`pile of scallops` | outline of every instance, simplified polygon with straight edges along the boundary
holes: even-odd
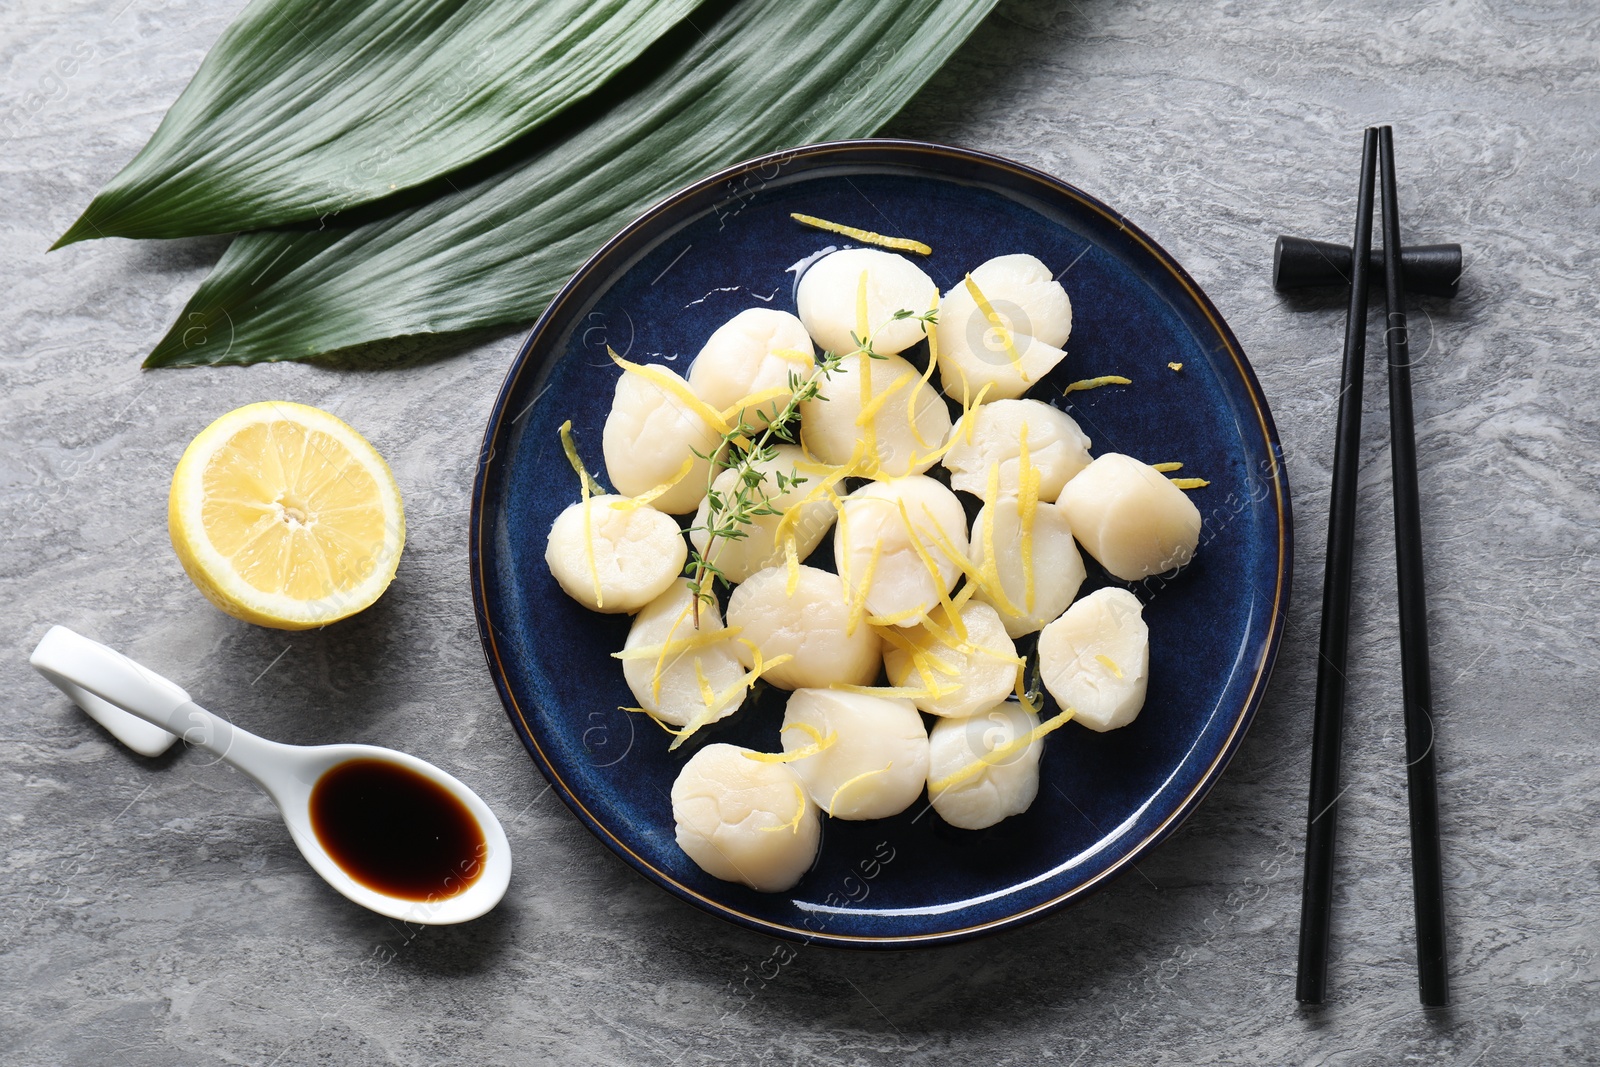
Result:
[[[944,294],[912,259],[874,248],[846,248],[813,261],[796,286],[797,315],[766,306],[744,310],[714,331],[682,378],[664,365],[618,362],[623,368],[603,436],[604,465],[615,492],[586,492],[553,522],[545,558],[568,595],[592,610],[635,616],[618,661],[638,708],[683,740],[700,728],[737,712],[757,679],[789,692],[776,754],[720,743],[703,746],[683,766],[670,793],[678,845],[706,873],[762,891],[787,891],[814,865],[823,816],[857,821],[895,816],[922,798],[952,826],[979,830],[1026,810],[1037,794],[1044,735],[1069,720],[1099,732],[1131,723],[1145,702],[1150,644],[1139,598],[1114,585],[1077,597],[1086,574],[1079,547],[1126,584],[1188,564],[1197,547],[1201,516],[1184,492],[1150,464],[1117,452],[1091,457],[1089,440],[1066,412],[1024,394],[1065,358],[1072,303],[1045,263],[1027,254],[989,259]],[[819,348],[845,357],[802,404],[770,461],[740,465],[728,442],[742,421],[760,432],[814,373]],[[686,537],[731,587],[724,618],[718,598],[697,597],[680,515],[688,517]],[[741,493],[752,504],[737,537],[713,537],[708,488],[724,508]],[[1062,711],[1045,721],[1016,642],[1036,634],[1038,677]],[[808,560],[832,529],[832,568]],[[923,370],[900,354],[927,339],[929,356]]]

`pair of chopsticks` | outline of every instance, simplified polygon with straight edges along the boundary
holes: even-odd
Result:
[[[1389,397],[1404,716],[1419,990],[1423,1006],[1444,1006],[1448,1001],[1437,791],[1416,451],[1392,129],[1387,126],[1366,129],[1353,249],[1350,298],[1343,353],[1342,388],[1338,410],[1316,696],[1297,992],[1299,1002],[1319,1005],[1325,996],[1337,807],[1340,796],[1339,771],[1347,655],[1368,302],[1367,293],[1376,168],[1381,186]]]

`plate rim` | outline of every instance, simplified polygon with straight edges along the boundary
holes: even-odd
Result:
[[[1263,700],[1284,634],[1293,576],[1293,525],[1286,465],[1280,439],[1258,379],[1236,336],[1203,290],[1171,254],[1123,214],[1066,181],[1028,165],[979,150],[902,138],[858,138],[808,144],[752,157],[682,187],[652,204],[593,253],[557,292],[532,327],[509,365],[487,421],[474,476],[468,531],[470,589],[485,662],[510,723],[535,765],[581,823],[639,874],[679,898],[732,924],[786,940],[865,949],[902,949],[955,943],[1025,925],[1096,894],[1172,834],[1208,795],[1236,753]],[[704,895],[648,862],[594,815],[566,783],[544,752],[526,714],[508,686],[487,604],[484,501],[510,397],[524,372],[537,369],[529,355],[592,273],[603,268],[638,231],[675,206],[719,186],[799,160],[884,152],[951,158],[1004,171],[1050,188],[1114,223],[1172,276],[1201,311],[1222,341],[1245,387],[1273,468],[1268,473],[1277,524],[1277,564],[1268,631],[1245,701],[1218,753],[1167,817],[1106,870],[1062,893],[1005,916],[954,929],[908,934],[845,934],[811,930],[765,919]]]

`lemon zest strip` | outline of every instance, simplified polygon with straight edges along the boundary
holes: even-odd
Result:
[[[747,408],[758,408],[769,401],[792,396],[792,391],[785,386],[773,386],[749,394],[739,399],[718,414],[720,418],[731,427],[734,420]]]
[[[930,255],[932,251],[930,246],[922,242],[907,238],[893,237],[800,213],[791,213],[790,217],[804,225],[830,232],[889,249],[916,253],[922,255]]]
[[[626,372],[635,374],[669,394],[683,406],[701,417],[711,428],[724,435],[730,433],[732,428],[722,414],[699,397],[681,378],[657,366],[632,362],[624,359],[608,346],[607,351],[612,361]]]
[[[1103,654],[1096,654],[1093,658],[1113,673],[1116,678],[1120,679],[1124,677],[1123,673],[1117,664],[1107,656]]]
[[[888,772],[894,766],[891,760],[885,767],[864,772],[847,780],[836,789],[824,809],[829,816],[833,816],[834,808],[841,795],[848,789],[857,783],[867,778]]]
[[[1179,489],[1195,489],[1207,487],[1211,484],[1207,479],[1196,477],[1189,478],[1180,478],[1170,479],[1171,483]]]
[[[785,595],[792,598],[795,594],[800,576],[800,565],[795,537],[791,536],[783,539],[786,568]]]
[[[979,579],[986,595],[1000,612],[1011,617],[1019,617],[1023,613],[1011,601],[1000,579],[996,558],[994,529],[999,500],[999,463],[991,463],[989,470],[984,500],[982,531],[982,544],[984,556]]]
[[[1063,395],[1069,394],[1073,392],[1093,389],[1109,385],[1127,385],[1132,384],[1131,379],[1118,375],[1105,375],[1097,377],[1079,380],[1068,384],[1063,391]]]
[[[690,473],[695,461],[693,456],[686,458],[675,475],[666,481],[633,497],[620,498],[612,506],[620,510],[636,510],[649,504],[671,489]]]
[[[807,797],[798,783],[790,782],[797,793],[797,806],[795,814],[789,822],[773,826],[759,827],[758,829],[764,832],[773,832],[788,829],[794,833],[798,833],[799,826],[807,810]],[[751,758],[754,754],[746,752],[746,756]]]
[[[588,490],[591,495],[603,495],[607,492],[586,468],[580,457],[571,431],[572,423],[570,419],[563,422],[558,431],[563,449],[570,464],[582,483]]]
[[[908,393],[906,409],[906,418],[914,439],[924,448],[935,447],[921,435],[916,418],[916,402],[920,394],[919,389],[914,388]],[[937,330],[929,328],[925,325],[924,330],[929,346],[929,354],[926,368],[920,377],[920,386],[927,386],[938,363]],[[939,303],[939,297],[936,289],[928,314],[934,316],[935,324]]]
[[[1069,708],[1043,722],[1028,732],[995,749],[991,750],[973,762],[947,776],[929,782],[930,797],[939,794],[969,779],[1027,747],[1060,727],[1073,718],[1076,710]]]
[[[959,620],[959,613],[951,602],[948,586],[937,563],[933,560],[931,552],[923,544],[916,527],[910,519],[903,500],[897,500],[896,503],[912,547],[932,579],[940,602],[951,616]],[[963,560],[961,556],[941,549],[942,553],[959,567]],[[933,530],[935,537],[943,534],[935,520]],[[926,504],[923,511],[927,512]]]
[[[1185,364],[1178,362],[1170,362],[1166,365],[1175,372],[1180,372]]]
[[[895,393],[915,380],[915,376],[910,374],[904,374],[894,380],[881,392],[877,394],[863,404],[861,412],[857,415],[855,422],[857,426],[864,427],[877,416],[878,412]]]
[[[675,656],[687,651],[710,646],[723,640],[736,638],[740,632],[740,627],[726,627],[721,629],[698,631],[687,637],[672,638],[661,644],[641,646],[612,653],[610,657],[624,662],[662,656]]]
[[[679,731],[675,733],[675,740],[668,746],[668,752],[673,751],[698,730],[713,721],[718,712],[736,695],[747,691],[764,672],[792,659],[793,655],[785,654],[764,661],[759,649],[753,646],[754,666],[720,694],[713,694],[702,711],[698,713]],[[697,663],[697,676],[702,682],[702,699],[705,700],[710,687]]]
[[[867,616],[865,620],[868,624],[874,627],[888,627],[897,626],[902,622],[913,618],[925,610],[917,606],[888,615],[880,616]]]
[[[745,758],[757,762],[773,764],[794,762],[817,754],[831,747],[837,740],[837,733],[831,732],[812,743],[795,750],[777,753],[743,752]],[[789,724],[786,729],[803,724]]]
[[[811,367],[815,366],[815,353],[787,348],[771,349],[769,354],[790,363]]]
[[[1182,469],[1184,463],[1178,462],[1163,462],[1151,465],[1153,470],[1163,473],[1173,472]]]
[[[881,553],[882,543],[877,541],[873,546],[864,574],[859,584],[849,590],[851,601],[846,624],[846,637],[852,636],[864,618],[866,601]]]
[[[971,275],[966,274],[964,285],[980,311],[991,326],[999,332],[1004,342],[1005,348],[1013,369],[1025,384],[1032,380],[1023,369],[1020,357],[1014,344],[1011,332],[986,298]]]

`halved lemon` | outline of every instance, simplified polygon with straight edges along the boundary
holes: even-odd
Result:
[[[361,435],[338,418],[313,406],[270,400],[239,408],[217,419],[190,443],[175,471],[169,496],[169,531],[176,554],[193,583],[221,610],[243,621],[292,631],[322,626],[357,613],[374,603],[394,577],[404,541],[404,516],[398,488],[385,461]]]

